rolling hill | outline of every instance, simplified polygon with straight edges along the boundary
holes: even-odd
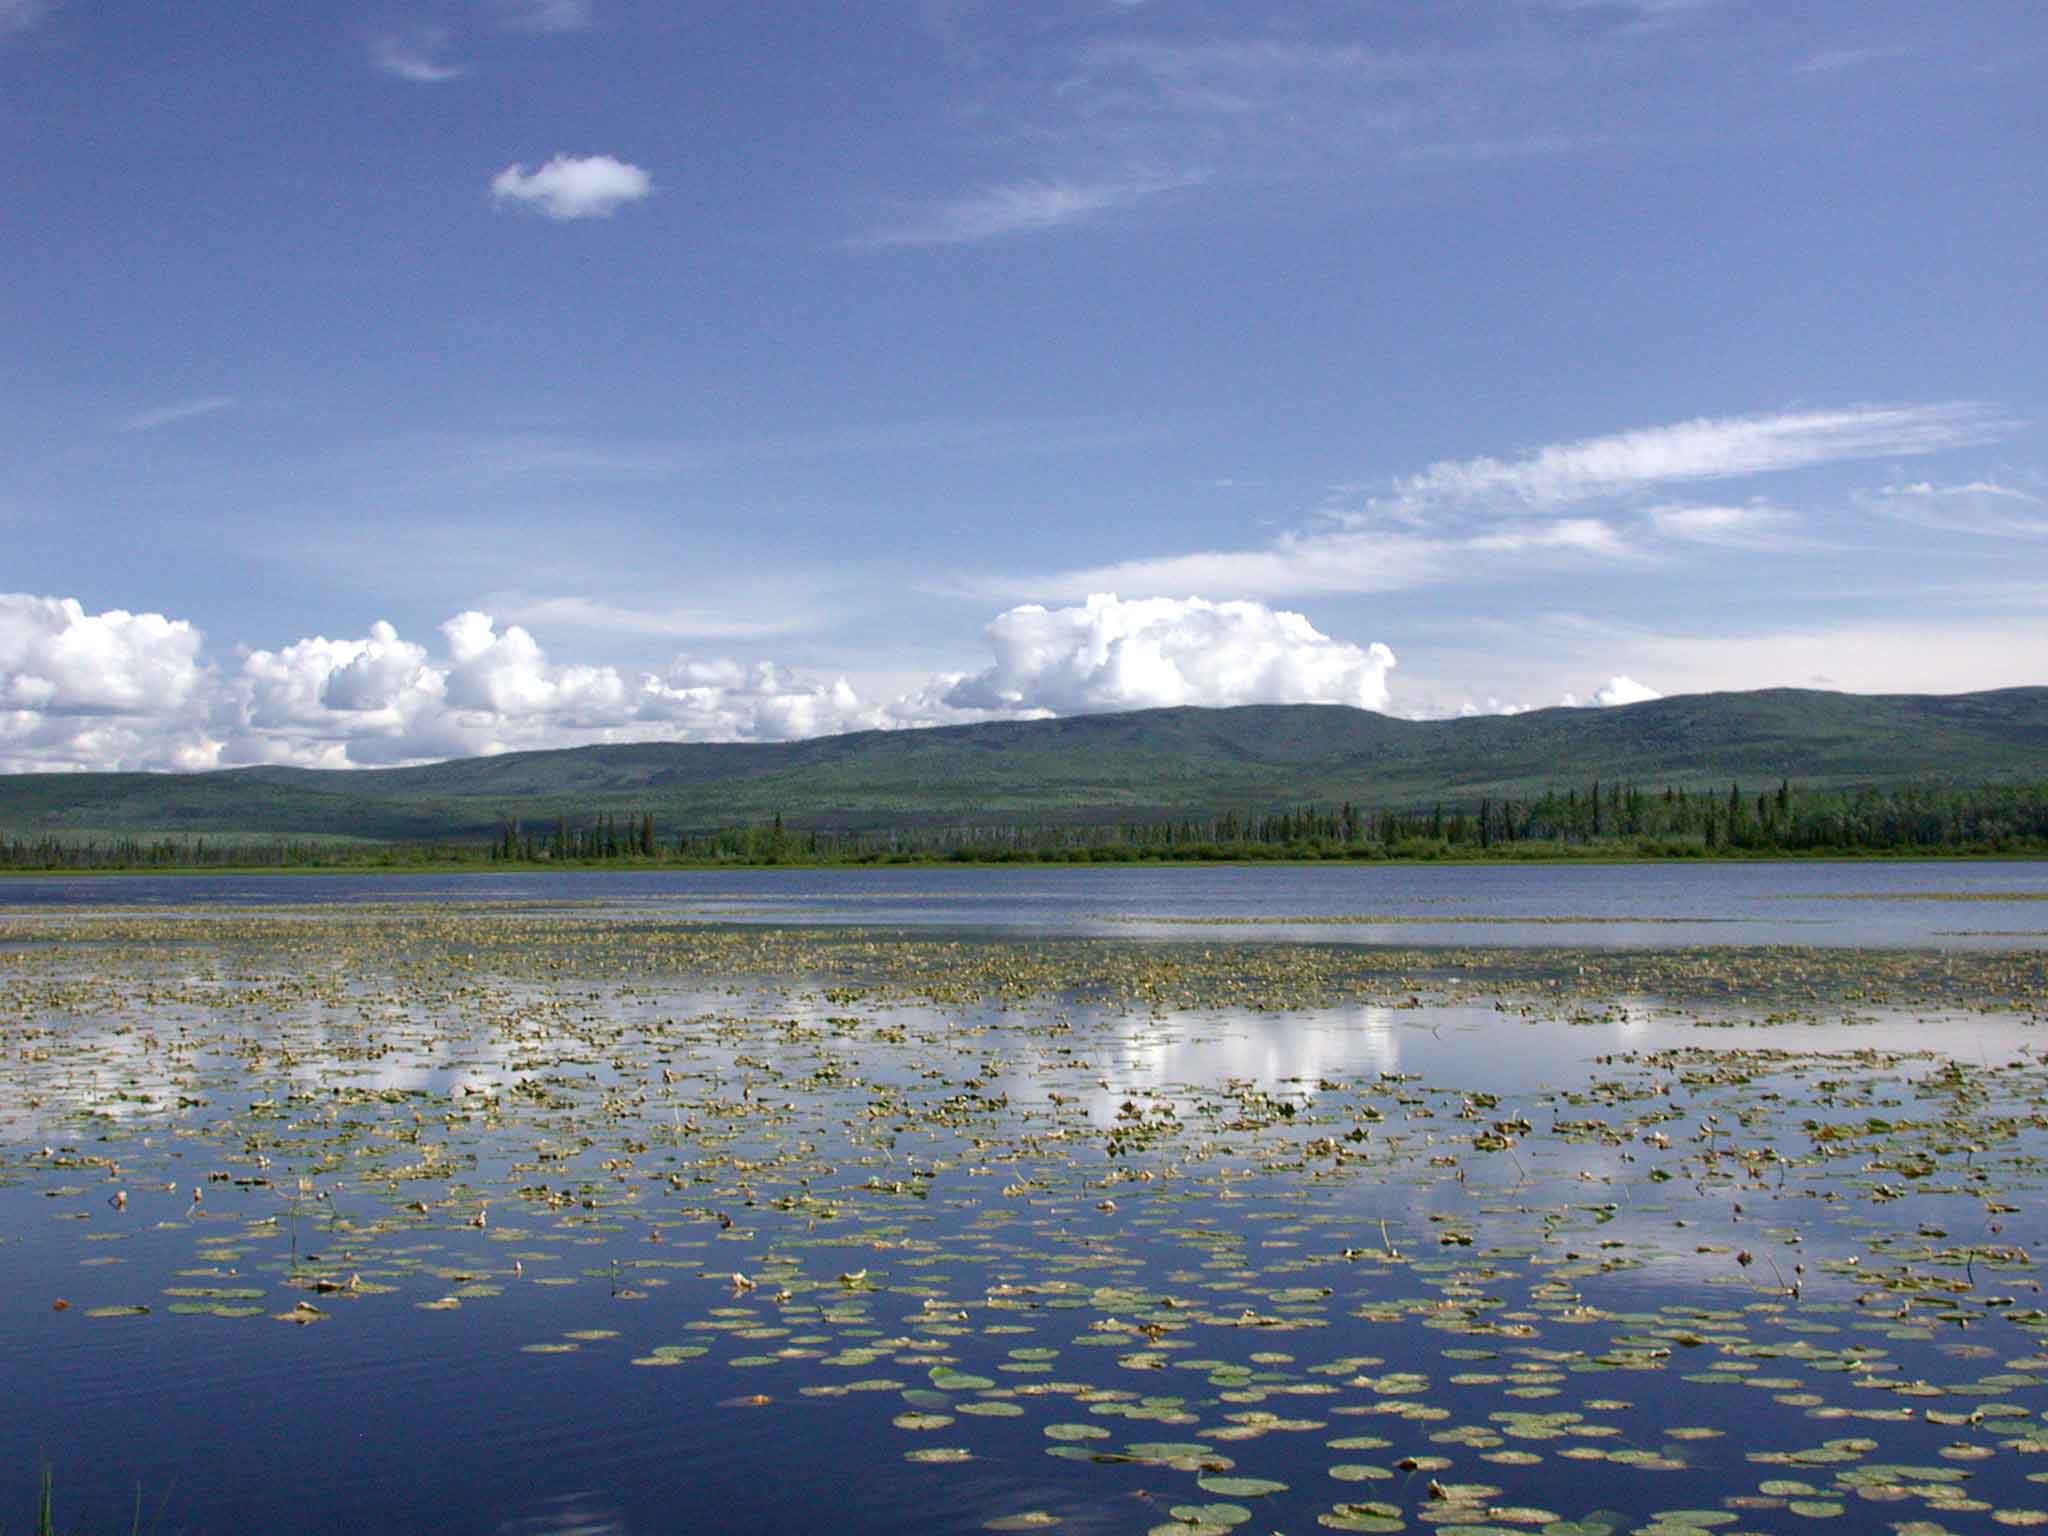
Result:
[[[1133,820],[1237,808],[1352,802],[1394,808],[1540,795],[1546,788],[1628,780],[1650,788],[1794,784],[1828,788],[1909,783],[1969,785],[2048,782],[2048,687],[1945,696],[1865,696],[1798,690],[1683,696],[1606,709],[1560,709],[1447,721],[1409,721],[1342,706],[1296,705],[1164,709],[1025,722],[864,733],[772,744],[637,744],[517,753],[397,769],[334,771],[257,767],[198,774],[51,774],[0,776],[0,834],[83,833],[327,835],[382,840],[487,839],[504,820],[651,812],[663,831],[761,822],[778,813],[792,826],[852,828],[1052,820]]]

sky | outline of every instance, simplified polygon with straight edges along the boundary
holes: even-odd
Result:
[[[379,765],[617,740],[748,740],[1166,705],[1314,700],[1427,718],[1765,686],[1946,693],[2048,681],[2048,11],[2036,0],[1233,0],[877,0],[853,6],[627,0],[431,0],[208,6],[141,0],[0,0],[0,771]]]

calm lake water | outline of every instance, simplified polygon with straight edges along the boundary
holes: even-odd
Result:
[[[2048,942],[2048,863],[2036,861],[1482,866],[1219,866],[1188,868],[918,868],[440,875],[142,876],[0,879],[0,909],[296,908],[369,903],[492,903],[763,924],[959,927],[1018,933],[1188,937],[1192,925],[1256,923],[1257,937],[1396,944],[1455,943],[1677,947],[1703,944],[1913,947],[2040,947]]]
[[[1974,864],[1369,870],[767,872],[671,876],[0,882],[0,1360],[0,1529],[31,1529],[38,1467],[50,1466],[60,1530],[129,1530],[176,1532],[650,1533],[707,1531],[1414,1532],[1991,1531],[2048,1523],[2048,1321],[2032,1256],[2048,1248],[2048,979],[2042,866]],[[1620,945],[1613,985],[1429,991],[1393,974],[1296,1009],[1269,1006],[1316,945]],[[1710,1006],[1672,994],[1666,952],[1698,943],[1871,949],[1811,966]],[[1059,963],[1132,977],[1122,1003],[1020,978],[1047,935],[1089,940]],[[1953,996],[1884,958],[1914,947],[1955,950]],[[1970,990],[1977,960],[1996,961],[2000,996]],[[819,925],[786,952],[774,925]]]

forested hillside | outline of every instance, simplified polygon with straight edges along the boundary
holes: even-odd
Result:
[[[1308,705],[1166,710],[844,736],[775,744],[638,744],[524,753],[389,770],[321,771],[268,767],[195,774],[73,774],[0,777],[0,837],[19,840],[219,836],[492,843],[511,825],[538,830],[624,824],[662,841],[778,819],[787,832],[874,833],[1036,826],[1201,824],[1214,834],[1226,815],[1242,831],[1256,818],[1314,807],[1322,815],[1465,816],[1507,830],[1505,806],[1528,818],[1547,797],[1588,796],[1595,783],[1655,799],[1671,789],[1702,798],[1766,791],[2014,786],[2048,783],[2048,688],[1950,696],[1864,696],[1789,690],[1679,697],[1608,709],[1561,709],[1450,721],[1409,721],[1345,707]]]

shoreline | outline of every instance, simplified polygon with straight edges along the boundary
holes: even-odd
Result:
[[[1223,868],[1373,868],[1811,864],[2048,863],[2048,850],[1927,851],[1818,849],[1809,852],[1780,850],[1673,854],[1609,851],[1424,856],[1329,854],[1197,858],[1143,857],[1094,858],[1085,850],[1070,858],[899,855],[862,859],[683,860],[679,859],[504,860],[426,859],[416,861],[388,859],[312,864],[134,865],[0,868],[0,880],[101,877],[418,876],[567,873],[628,875],[677,872],[874,870],[889,869],[1017,869],[1021,870]]]

